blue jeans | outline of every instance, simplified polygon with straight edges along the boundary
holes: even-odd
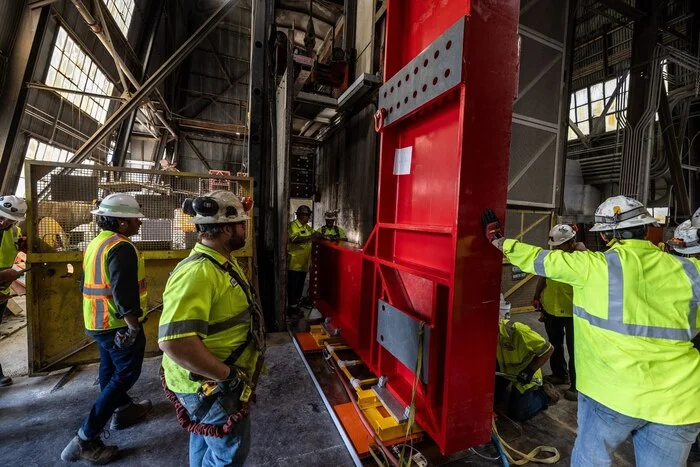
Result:
[[[517,421],[522,422],[528,420],[538,413],[546,409],[550,399],[541,386],[535,386],[522,393],[516,388],[512,387],[510,391],[510,396],[508,396],[508,388],[511,382],[501,376],[496,377],[495,402],[505,401],[508,397],[508,415]]]
[[[130,403],[131,399],[127,393],[137,381],[141,373],[145,349],[145,337],[143,332],[139,333],[135,342],[132,346],[126,349],[118,349],[114,343],[114,336],[118,330],[100,331],[101,332],[86,331],[87,334],[94,338],[98,346],[100,354],[99,381],[101,392],[93,406],[89,415],[83,422],[81,429],[83,434],[89,439],[99,435],[116,409]]]
[[[685,467],[691,447],[700,431],[700,423],[674,426],[664,425],[626,416],[619,413],[599,403],[579,392],[578,401],[578,432],[572,455],[571,467],[593,467],[612,466],[614,451],[631,435],[633,442],[637,467]]]
[[[250,449],[250,417],[245,417],[235,426],[234,430],[223,438],[209,437],[190,433],[189,452],[190,467],[212,467],[243,466]],[[202,402],[197,394],[177,394],[179,400],[187,410],[193,421],[221,426],[225,424],[230,414],[238,412],[241,407],[240,396],[242,391],[238,390],[225,396],[217,398],[208,411],[198,417],[193,415],[199,411]]]

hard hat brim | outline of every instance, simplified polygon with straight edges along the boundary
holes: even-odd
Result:
[[[25,220],[26,219],[26,215],[21,216],[17,216],[6,212],[4,211],[0,211],[0,217],[6,218],[16,222],[20,222]]]
[[[142,213],[140,212],[134,213],[118,213],[110,211],[105,211],[98,208],[98,209],[90,211],[94,215],[101,216],[119,218],[143,218],[147,217]]]
[[[626,229],[645,225],[658,224],[658,221],[650,215],[646,214],[630,219],[616,223],[597,223],[588,230],[592,232],[605,232]]]
[[[676,247],[674,246],[672,247],[673,251],[681,254],[688,255],[694,255],[700,253],[700,245],[696,246],[690,247]]]
[[[233,219],[227,218],[222,218],[218,216],[195,216],[189,219],[189,223],[194,224],[224,224],[244,222],[249,221],[250,217],[247,215],[243,215],[237,217]]]

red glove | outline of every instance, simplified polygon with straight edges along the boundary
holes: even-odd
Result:
[[[533,299],[531,303],[535,310],[540,310],[542,309],[542,305],[540,300],[538,299]]]
[[[486,238],[491,243],[495,240],[503,237],[503,229],[500,221],[493,210],[487,208],[482,215],[482,225]]]

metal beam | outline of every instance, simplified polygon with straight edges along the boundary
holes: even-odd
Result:
[[[622,0],[598,0],[603,4],[619,13],[624,15],[634,20],[640,19],[646,17],[647,13],[626,3]]]
[[[247,129],[243,123],[226,123],[202,120],[190,119],[183,119],[185,118],[177,120],[179,126],[186,130],[198,130],[206,132],[225,134],[238,136],[247,135]]]
[[[197,47],[226,15],[236,7],[240,0],[229,0],[218,8],[214,14],[208,18],[181,47],[163,63],[130,98],[125,104],[109,117],[105,123],[89,139],[76,153],[74,160],[80,162],[94,150],[101,140],[108,136],[125,117],[139,106],[143,100]]]
[[[207,171],[212,170],[212,168],[208,161],[207,161],[199,150],[187,137],[183,137],[184,140],[192,150],[200,161],[205,167]]]
[[[690,202],[685,182],[676,132],[665,86],[662,85],[660,92],[659,115],[659,121],[661,128],[664,128],[662,135],[664,142],[664,146],[671,178],[674,187],[673,194],[677,204],[677,215],[681,217],[686,217],[692,214]]]
[[[32,82],[26,84],[26,87],[32,89],[36,89],[55,92],[59,93],[63,93],[79,95],[102,99],[123,101],[127,99],[121,96],[113,96],[93,93],[65,88],[54,87],[38,83],[30,83]]]
[[[283,7],[276,7],[276,11],[287,11],[292,13],[296,13],[312,17],[312,19],[320,22],[332,27],[335,25],[328,20],[317,15],[310,15],[308,10],[301,8],[297,8],[290,6],[286,5]]]

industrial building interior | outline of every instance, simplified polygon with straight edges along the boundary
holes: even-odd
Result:
[[[678,236],[674,232],[700,205],[700,1],[681,0],[5,0],[0,18],[0,194],[27,199],[26,220],[18,222],[27,243],[12,264],[24,274],[13,283],[0,329],[0,372],[14,381],[0,390],[0,463],[4,465],[64,465],[60,454],[100,393],[98,344],[85,331],[81,288],[86,248],[100,231],[91,213],[97,201],[115,193],[134,196],[144,216],[139,233],[131,238],[145,264],[148,299],[143,370],[131,393],[154,403],[143,421],[129,430],[112,431],[108,443],[120,447],[114,465],[187,465],[190,443],[161,387],[159,329],[168,278],[200,238],[182,202],[216,190],[232,191],[248,210],[246,245],[232,253],[257,292],[267,334],[265,364],[250,411],[251,443],[245,466],[456,465],[509,465],[516,458],[538,458],[553,466],[572,465],[579,405],[559,385],[560,401],[523,422],[494,407],[499,304],[509,303],[511,319],[546,337],[548,333],[536,305],[538,277],[497,254],[483,238],[482,211],[492,207],[505,223],[505,237],[547,249],[554,225],[568,224],[590,251],[604,252],[607,244],[594,229],[597,207],[611,196],[624,195],[640,201],[656,222],[647,237],[656,245]],[[316,237],[309,244],[306,282],[299,305],[288,298],[295,241],[291,230],[302,206],[310,206],[312,231],[335,219],[347,238]],[[642,465],[630,438],[615,451],[613,466]],[[697,445],[686,464],[700,466]],[[554,371],[549,361],[541,369],[546,376]]]

